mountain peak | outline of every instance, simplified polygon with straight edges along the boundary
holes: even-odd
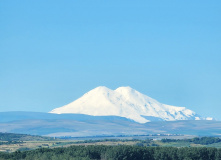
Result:
[[[140,123],[145,123],[150,121],[150,119],[159,119],[168,121],[175,120],[192,120],[199,119],[199,116],[192,111],[183,107],[179,107],[163,104],[135,90],[128,86],[124,87],[120,87],[114,90],[112,90],[104,86],[100,86],[88,92],[78,99],[71,103],[62,107],[52,110],[51,113],[55,113],[59,114],[66,113],[71,113],[84,114],[96,116],[116,116],[125,117],[133,120]]]
[[[124,86],[120,87],[116,89],[115,90],[115,91],[126,92],[131,92],[136,91],[134,89],[129,86]]]
[[[97,87],[91,90],[92,91],[109,91],[110,89],[105,86],[100,86],[98,87]]]
[[[114,90],[116,91],[122,91],[127,92],[136,91],[134,89],[129,86],[124,86],[120,87],[118,87],[118,88]],[[99,86],[95,88],[90,91],[108,91],[112,90],[110,89],[105,86]]]

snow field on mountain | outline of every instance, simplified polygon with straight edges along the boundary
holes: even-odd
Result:
[[[189,120],[202,119],[192,111],[183,107],[179,107],[163,104],[129,87],[120,87],[115,90],[112,90],[104,86],[100,86],[88,92],[78,99],[62,107],[54,109],[50,113],[62,114],[67,113],[71,113],[84,114],[96,116],[106,116],[111,115],[123,117],[133,120],[140,123],[145,123],[151,121],[146,117],[156,117],[166,121],[183,120]]]

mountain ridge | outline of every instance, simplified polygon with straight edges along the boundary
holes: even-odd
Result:
[[[97,116],[110,116],[110,115],[123,117],[134,120],[135,122],[142,123],[151,122],[147,117],[154,117],[160,119],[164,121],[185,120],[197,120],[204,119],[193,111],[184,107],[180,107],[169,105],[163,104],[154,99],[143,94],[128,86],[126,87],[120,87],[114,90],[112,90],[104,86],[100,86],[93,89],[86,93],[81,97],[74,101],[62,107],[56,108],[49,112],[50,113],[60,114],[67,113],[83,114]]]

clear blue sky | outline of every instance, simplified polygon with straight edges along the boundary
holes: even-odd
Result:
[[[211,116],[221,120],[221,0],[196,0],[176,1],[178,0],[157,1],[113,0],[109,1],[93,0],[44,0],[1,0],[0,5],[0,111],[34,111],[47,112],[53,109],[64,105],[78,98],[88,91],[98,86],[105,86],[112,89],[122,86],[129,86],[165,104],[184,106],[204,116]]]

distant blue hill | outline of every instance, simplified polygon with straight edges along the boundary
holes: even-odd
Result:
[[[189,135],[212,136],[221,136],[221,121],[192,120],[174,121],[160,121],[150,122],[143,124],[138,123],[128,119],[116,116],[92,116],[80,114],[57,114],[34,112],[0,112],[0,132],[22,133],[26,134],[39,135],[46,135],[54,137],[69,136],[75,137],[96,136],[101,136],[134,135],[161,134],[185,134]]]
[[[9,122],[21,120],[35,120],[39,119],[44,120],[50,120],[63,119],[68,120],[87,121],[91,120],[95,121],[100,121],[117,120],[121,120],[128,121],[132,122],[132,120],[123,117],[113,116],[93,116],[81,114],[57,114],[38,112],[33,112],[17,111],[14,111],[10,112],[0,112],[0,122]]]

